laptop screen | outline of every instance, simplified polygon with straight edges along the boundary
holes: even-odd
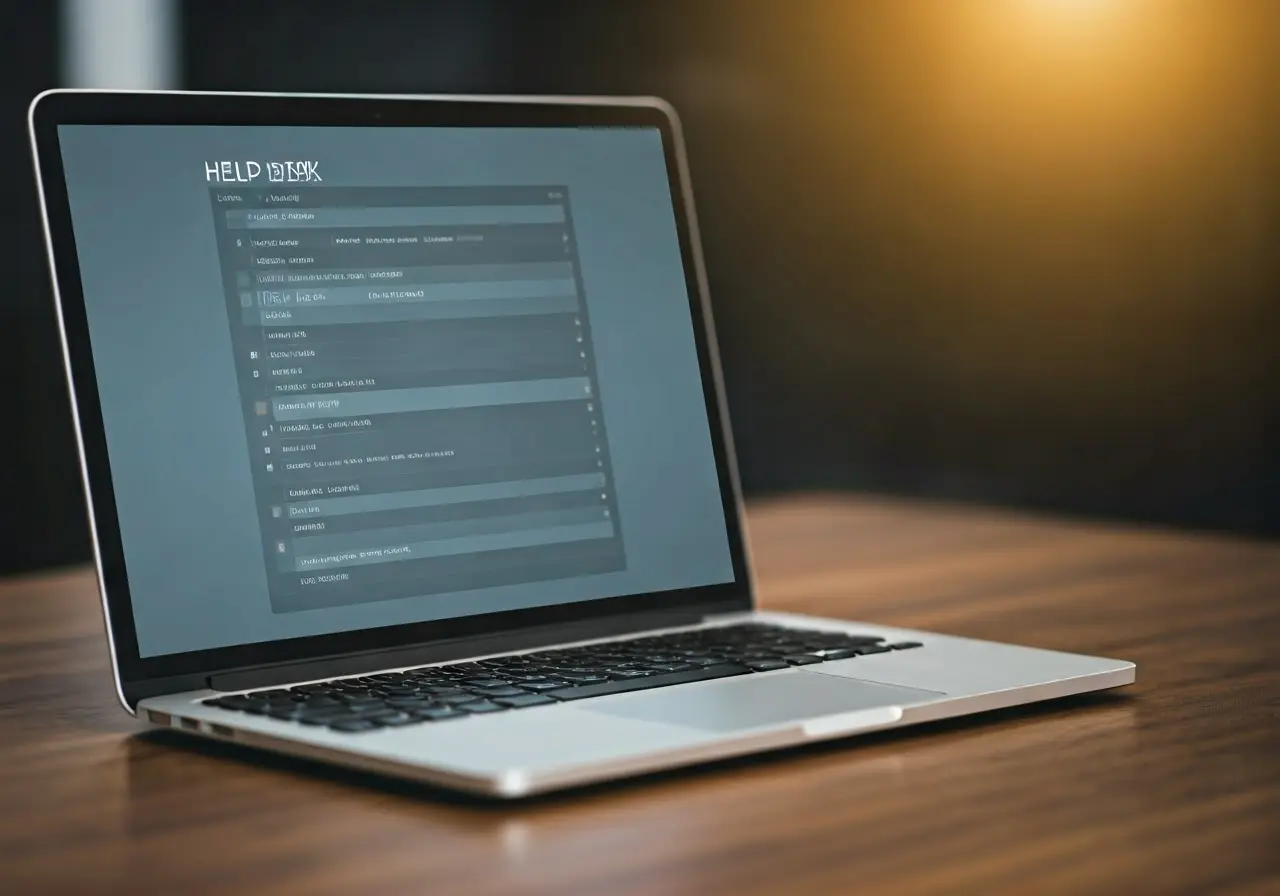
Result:
[[[654,128],[466,128],[60,125],[59,137],[140,654],[144,657],[724,583],[734,574],[661,135]]]

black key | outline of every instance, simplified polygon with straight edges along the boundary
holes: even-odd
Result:
[[[890,652],[891,648],[883,645],[869,645],[859,648],[861,653],[864,655],[880,653]]]
[[[507,708],[497,703],[486,700],[480,700],[474,702],[459,704],[456,708],[464,712],[474,714],[487,713],[501,711]]]
[[[333,730],[351,733],[360,732],[371,730],[381,727],[380,723],[369,719],[362,718],[344,721],[333,721],[326,726]]]
[[[920,642],[899,642],[897,643],[889,644],[888,647],[893,650],[901,650],[917,648],[924,645]]]
[[[252,715],[266,715],[272,708],[269,704],[263,703],[254,703],[241,707],[241,711],[245,712]]]
[[[785,660],[777,659],[765,659],[763,660],[754,660],[746,661],[745,664],[751,670],[757,672],[764,672],[787,668],[790,666]]]
[[[791,665],[804,665],[824,662],[822,657],[810,654],[805,654],[789,654],[781,658]]]
[[[290,707],[274,707],[266,713],[269,717],[278,719],[289,720],[296,718],[300,713],[297,709]]]
[[[504,679],[488,678],[475,678],[473,679],[465,679],[462,683],[470,687],[484,688],[509,686],[510,682]]]
[[[528,673],[521,673],[505,676],[513,683],[536,682],[548,681],[548,677],[544,675]]]
[[[645,670],[629,669],[618,669],[609,671],[608,677],[613,679],[622,680],[646,677],[654,673]]]
[[[861,656],[865,649],[861,647],[852,647],[850,648],[842,648],[824,651],[824,658],[829,661],[839,660]]]
[[[734,664],[723,664],[682,672],[653,675],[636,679],[613,681],[567,688],[548,692],[548,695],[561,700],[573,700],[683,684],[750,673],[748,668]]]
[[[344,708],[348,711],[358,713],[383,709],[386,705],[384,700],[361,700],[359,701],[349,701]]]
[[[555,690],[565,687],[564,682],[558,681],[542,681],[540,682],[517,682],[516,685],[521,689],[525,691],[537,692]]]
[[[416,718],[423,720],[434,721],[459,718],[465,717],[466,713],[450,708],[429,708],[413,712],[413,714]]]
[[[332,707],[346,707],[346,702],[335,698],[323,695],[319,695],[307,699],[299,705],[309,709],[313,708]]]
[[[361,715],[361,719],[372,721],[384,726],[393,727],[411,723],[416,721],[413,716],[405,712],[393,711],[386,710],[380,713]]]
[[[593,673],[566,672],[557,674],[561,680],[582,684],[587,684],[601,682],[605,682],[609,680],[607,676]]]
[[[457,705],[472,702],[478,699],[476,694],[465,692],[461,692],[454,694],[432,695],[432,702],[437,704],[450,705]]]
[[[355,717],[345,714],[339,716],[317,715],[311,715],[304,714],[293,717],[293,720],[301,724],[311,726],[323,726],[335,721],[355,719]]]
[[[296,686],[291,689],[292,691],[305,694],[314,693],[323,693],[327,692],[331,689],[331,685],[327,683],[318,683],[314,684],[308,684]]]
[[[488,688],[477,688],[476,692],[492,698],[495,697],[510,697],[525,696],[526,692],[517,687],[507,686]]]
[[[463,663],[444,667],[439,667],[449,673],[468,673],[472,675],[485,675],[489,671],[486,667],[476,663]]]
[[[353,721],[357,720],[361,717],[355,713],[342,713],[306,714],[299,714],[295,720],[303,724],[311,724],[328,725],[336,722]]]
[[[645,667],[656,672],[675,672],[684,671],[700,668],[694,664],[683,662],[672,662],[670,663],[646,663]]]
[[[885,640],[883,637],[875,636],[847,635],[840,635],[838,641],[833,641],[834,645],[842,647],[867,646],[879,644]]]
[[[425,694],[421,695],[408,697],[390,697],[385,702],[387,707],[404,708],[423,707],[437,705],[437,701],[430,695]]]
[[[549,697],[535,694],[524,694],[520,696],[494,697],[494,702],[513,708],[522,708],[537,705],[553,704],[557,701]]]

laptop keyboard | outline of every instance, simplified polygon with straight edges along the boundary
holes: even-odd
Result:
[[[919,642],[888,643],[882,637],[797,629],[761,623],[741,624],[450,664],[205,699],[203,704],[345,732],[354,732],[453,719],[774,670],[921,647]]]

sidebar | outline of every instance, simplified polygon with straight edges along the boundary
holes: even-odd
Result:
[[[580,576],[624,569],[626,561],[567,188],[558,186],[424,188],[213,188],[211,197],[272,605],[284,612]]]

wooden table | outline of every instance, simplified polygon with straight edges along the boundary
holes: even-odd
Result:
[[[815,497],[756,506],[750,518],[763,601],[768,606],[1128,658],[1139,663],[1138,685],[1121,692],[680,772],[512,805],[494,804],[223,746],[138,736],[139,726],[114,704],[93,579],[83,569],[0,584],[0,892],[193,892],[642,894],[932,892],[1103,893],[1280,892],[1280,545],[1035,519],[989,511]]]

